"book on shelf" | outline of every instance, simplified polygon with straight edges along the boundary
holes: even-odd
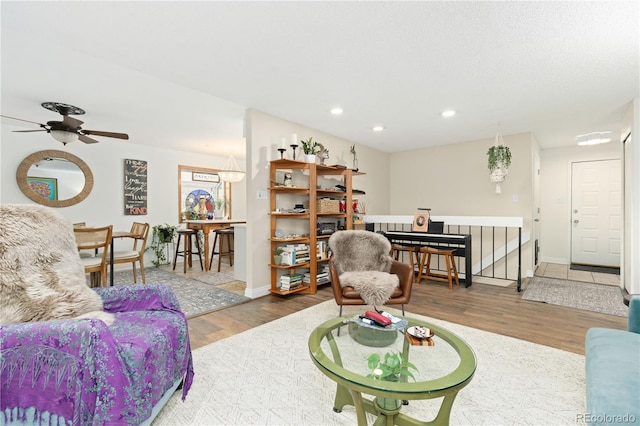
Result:
[[[288,283],[301,280],[303,277],[303,275],[301,274],[296,274],[292,275],[282,275],[280,278],[280,282],[283,283]]]
[[[316,274],[316,283],[321,284],[321,283],[325,283],[330,281],[329,274],[328,272],[321,272]],[[303,283],[307,283],[307,284],[311,282],[311,274],[309,273],[305,273],[303,279]]]
[[[310,253],[308,244],[300,243],[302,244],[288,244],[281,247],[283,251],[282,256],[281,264],[283,265],[290,266],[303,263],[310,261]]]
[[[283,291],[286,291],[295,289],[302,286],[303,284],[302,282],[298,282],[298,283],[283,285],[279,288]]]

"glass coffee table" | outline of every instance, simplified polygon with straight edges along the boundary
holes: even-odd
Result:
[[[355,318],[338,317],[320,325],[311,332],[308,344],[312,360],[321,372],[338,384],[334,404],[334,411],[340,412],[345,405],[354,405],[359,426],[367,426],[366,411],[378,416],[375,425],[448,425],[452,406],[458,392],[470,382],[476,370],[476,356],[468,344],[455,334],[434,324],[404,316],[403,327],[392,330],[364,326]],[[397,382],[366,377],[373,372],[368,367],[367,358],[374,353],[379,353],[382,359],[386,353],[403,353],[418,371],[412,371],[415,378]],[[438,414],[430,421],[421,421],[402,414],[400,401],[406,404],[411,400],[443,398]],[[406,330],[413,326],[429,327],[435,334],[430,340],[421,340],[422,345],[411,344]],[[371,399],[362,396],[363,394],[375,396]]]

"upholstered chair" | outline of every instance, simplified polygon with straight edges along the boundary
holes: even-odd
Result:
[[[333,292],[336,301],[340,308],[339,315],[342,316],[342,306],[347,305],[371,305],[376,309],[386,304],[400,304],[404,316],[404,305],[409,303],[412,288],[413,276],[413,271],[410,265],[394,260],[390,255],[391,245],[387,238],[380,234],[368,231],[358,230],[336,231],[329,239],[329,246],[332,252],[332,257],[329,264]]]

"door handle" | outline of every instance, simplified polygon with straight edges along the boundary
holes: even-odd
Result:
[[[579,223],[579,220],[575,219],[577,220],[572,221],[575,223]]]

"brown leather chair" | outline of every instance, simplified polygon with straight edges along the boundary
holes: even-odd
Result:
[[[339,315],[342,316],[342,306],[347,305],[369,305],[352,285],[341,285],[340,276],[347,272],[357,271],[366,272],[367,265],[379,265],[383,264],[390,265],[387,273],[397,275],[399,283],[391,294],[389,299],[382,304],[400,304],[402,308],[402,314],[405,314],[404,305],[409,303],[412,289],[413,277],[413,270],[410,265],[392,259],[390,255],[390,243],[383,235],[367,231],[356,230],[358,231],[339,231],[332,235],[329,244],[333,254],[329,264],[332,288],[336,302],[340,307]],[[342,269],[339,265],[341,255],[349,260],[342,263]],[[336,244],[336,238],[342,240],[343,244]],[[373,256],[369,259],[364,259],[369,253]],[[379,269],[376,272],[386,272]]]

